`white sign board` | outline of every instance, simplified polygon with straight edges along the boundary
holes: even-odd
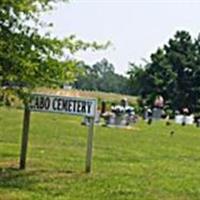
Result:
[[[55,96],[43,94],[33,94],[31,98],[31,103],[30,101],[29,107],[30,111],[43,112],[51,112],[69,114],[76,115],[80,115],[90,117],[95,117],[97,107],[97,103],[96,99],[88,99],[77,97],[56,96]]]

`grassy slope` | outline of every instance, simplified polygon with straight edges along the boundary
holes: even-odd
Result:
[[[101,92],[99,91],[94,91],[78,90],[74,89],[70,90],[58,89],[40,88],[39,88],[35,91],[37,92],[41,92],[47,94],[49,93],[64,96],[71,96],[86,97],[95,98],[101,101],[102,100],[109,102],[112,102],[119,103],[121,99],[126,98],[130,104],[137,104],[137,97],[128,95],[124,95],[112,93]]]
[[[77,97],[96,98],[98,101],[100,107],[100,105],[101,101],[105,101],[109,104],[114,103],[119,104],[121,99],[125,98],[128,100],[129,104],[133,106],[138,104],[136,96],[124,95],[120,94],[110,93],[95,91],[78,90],[74,89],[69,90],[59,89],[41,88],[37,88],[35,91],[36,93],[40,93],[56,95],[63,96],[70,96]],[[11,103],[12,106],[18,108],[23,108],[22,103],[19,99],[14,96],[12,96],[8,99],[10,99]]]
[[[148,126],[142,122],[138,123],[135,128],[130,130],[124,129],[115,129],[100,127],[96,127],[94,146],[93,173],[87,176],[84,172],[86,146],[87,128],[80,125],[80,118],[62,115],[39,113],[32,113],[31,120],[30,136],[27,167],[26,171],[17,171],[20,144],[22,117],[22,110],[17,110],[4,108],[0,108],[0,200],[22,199],[32,199],[43,200],[47,199],[66,200],[112,200],[123,200],[127,199],[134,200],[150,200],[159,199],[164,200],[168,199],[173,200],[194,200],[200,198],[200,129],[190,126],[183,127],[175,125],[168,127],[162,122]],[[172,138],[169,134],[170,130],[175,130],[175,134]]]

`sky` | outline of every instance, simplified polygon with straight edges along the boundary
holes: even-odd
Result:
[[[133,62],[136,64],[145,64],[144,59],[150,62],[150,55],[156,51],[158,47],[162,47],[173,36],[177,30],[188,30],[193,37],[197,37],[200,29],[200,0],[117,0],[71,0],[70,3],[61,3],[56,5],[56,9],[52,13],[47,13],[42,17],[46,21],[53,22],[52,34],[60,38],[61,38],[74,34],[80,39],[87,41],[97,41],[104,44],[107,41],[111,41],[112,45],[106,50],[91,52],[93,51],[82,51],[75,54],[75,58],[82,60],[89,64],[93,64],[102,59],[105,58],[114,64],[116,72],[124,75],[128,71],[129,62]]]

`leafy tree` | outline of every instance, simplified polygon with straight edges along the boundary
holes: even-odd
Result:
[[[129,76],[128,81],[128,89],[130,94],[133,95],[142,95],[144,90],[143,91],[143,86],[147,84],[145,84],[146,81],[146,77],[147,79],[145,69],[140,65],[141,66],[137,66],[137,65],[133,63],[129,63],[129,68],[127,72],[128,78]]]
[[[170,39],[168,43],[163,48],[159,48],[156,52],[151,55],[151,61],[142,69],[139,67],[134,67],[129,70],[129,79],[134,81],[136,83],[137,89],[138,94],[143,95],[146,99],[148,103],[152,103],[156,95],[160,94],[164,97],[167,103],[171,108],[176,109],[180,109],[184,107],[189,107],[191,111],[198,112],[200,109],[199,105],[200,101],[200,87],[199,83],[200,77],[200,38],[193,40],[188,32],[184,31],[177,31],[174,38]]]
[[[171,65],[172,69],[176,75],[176,80],[174,86],[174,93],[172,105],[177,108],[178,107],[180,108],[185,106],[190,107],[191,110],[196,111],[198,103],[200,89],[199,92],[195,81],[196,77],[196,73],[200,70],[200,64],[198,60],[199,54],[198,48],[198,44],[192,40],[192,39],[189,33],[184,31],[178,31],[175,35],[174,39],[169,39],[169,44],[164,46],[164,49],[166,53],[166,57]]]
[[[108,45],[99,45],[95,42],[91,43],[84,42],[75,38],[75,36],[70,36],[61,40],[54,38],[48,33],[41,35],[38,31],[43,27],[43,23],[40,20],[40,13],[53,9],[55,3],[62,2],[68,2],[65,0],[22,0],[18,1],[8,0],[1,0],[0,3],[0,86],[7,86],[6,90],[1,87],[0,92],[4,94],[7,90],[12,91],[20,97],[25,100],[26,95],[36,87],[41,86],[57,86],[64,82],[68,82],[73,81],[77,74],[77,60],[63,59],[66,51],[69,52],[74,53],[80,49],[85,50],[88,48],[97,49],[106,47]]]

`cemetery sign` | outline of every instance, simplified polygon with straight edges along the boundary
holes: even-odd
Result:
[[[96,112],[96,99],[88,99],[77,97],[56,96],[49,95],[33,94],[31,98],[31,102],[29,106],[30,111],[43,112],[54,112],[66,114],[78,115],[90,117],[94,117]]]
[[[29,128],[31,111],[38,112],[47,112],[67,114],[78,115],[88,117],[89,121],[87,145],[86,160],[86,166],[85,171],[87,172],[91,172],[92,156],[93,141],[94,127],[94,119],[96,114],[97,106],[97,100],[95,99],[84,98],[78,97],[56,96],[44,94],[32,94],[28,105],[25,105],[23,125],[22,136],[21,148],[20,159],[20,169],[25,169],[26,165],[26,159],[28,144]]]

